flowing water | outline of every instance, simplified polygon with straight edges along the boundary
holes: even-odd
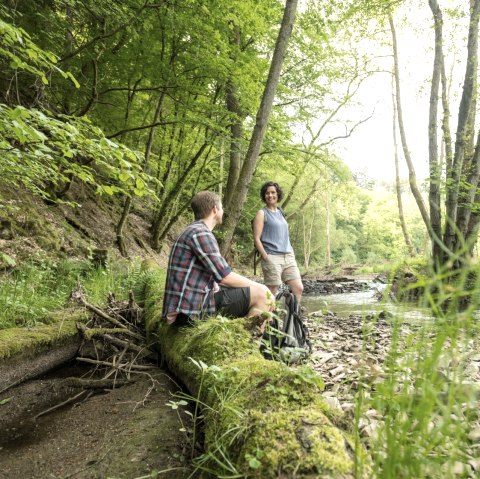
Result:
[[[301,304],[306,308],[309,313],[328,310],[341,317],[353,314],[358,315],[376,314],[381,311],[385,311],[395,316],[400,316],[404,319],[408,319],[412,320],[419,319],[432,319],[430,308],[421,307],[414,303],[396,302],[389,300],[384,300],[378,301],[377,294],[385,289],[385,285],[380,285],[377,283],[371,283],[371,289],[361,292],[321,295],[303,295]]]

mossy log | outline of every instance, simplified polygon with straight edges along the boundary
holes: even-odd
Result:
[[[278,362],[265,360],[259,351],[259,344],[244,327],[245,319],[227,320],[223,318],[213,318],[197,322],[194,326],[179,328],[174,325],[170,326],[161,321],[160,285],[151,274],[145,290],[145,309],[147,330],[150,340],[158,346],[168,367],[186,386],[192,395],[203,406],[205,443],[205,454],[199,461],[205,469],[218,476],[272,478],[282,477],[347,478],[354,477],[356,460],[364,458],[364,451],[354,451],[354,441],[346,429],[341,412],[330,409],[322,398],[322,381],[310,367],[292,368]]]
[[[48,320],[53,323],[29,328],[13,328],[0,331],[0,391],[4,391],[22,382],[39,376],[75,357],[81,344],[81,339],[77,329],[77,322],[86,320],[87,316],[84,310],[66,310],[59,313],[52,313]]]

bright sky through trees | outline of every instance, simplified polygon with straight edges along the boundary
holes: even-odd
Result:
[[[397,30],[404,120],[408,141],[418,178],[422,180],[428,177],[428,115],[431,74],[432,74],[434,37],[432,15],[426,0],[421,2],[409,2],[397,11],[394,18]],[[392,96],[390,71],[392,66],[391,36],[387,24],[383,34],[376,35],[379,41],[366,41],[366,47],[370,53],[378,57],[379,68],[385,72],[376,74],[366,81],[361,90],[357,99],[361,104],[350,107],[347,115],[350,120],[365,118],[374,112],[373,117],[358,128],[350,138],[337,143],[337,153],[350,167],[354,172],[360,171],[375,179],[393,180],[395,176],[392,122]],[[449,77],[452,72],[451,67],[454,63],[451,104],[452,122],[458,111],[458,103],[465,58],[454,55],[451,49],[454,45],[464,55],[467,29],[465,22],[452,34],[452,20],[445,14],[445,36],[447,71]],[[400,139],[397,132],[398,149],[402,177],[407,178],[408,174],[400,143]],[[441,2],[441,8],[460,6],[461,0]],[[455,41],[450,41],[448,35],[455,35]],[[381,46],[381,37],[385,43]],[[456,125],[452,123],[453,132]]]

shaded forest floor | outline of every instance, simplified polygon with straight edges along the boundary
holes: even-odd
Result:
[[[178,387],[159,369],[147,375],[136,375],[131,383],[107,393],[94,395],[87,400],[42,416],[35,421],[32,417],[46,409],[48,403],[55,404],[59,402],[55,397],[55,382],[60,380],[59,373],[63,375],[75,373],[74,368],[68,368],[40,379],[28,382],[0,395],[0,401],[10,398],[23,410],[17,422],[9,424],[5,414],[0,414],[2,434],[0,438],[0,479],[32,478],[51,479],[123,478],[128,479],[143,477],[158,477],[176,479],[188,477],[191,472],[189,468],[190,446],[184,433],[180,431],[181,426],[177,414],[167,404]],[[8,407],[0,404],[0,413]]]
[[[0,458],[2,479],[30,478],[34,479],[107,478],[132,479],[154,477],[177,479],[189,477],[192,472],[189,441],[182,428],[176,411],[167,405],[179,387],[160,370],[154,370],[152,376],[140,375],[131,383],[107,393],[94,395],[90,399],[45,415],[33,422],[32,417],[46,409],[48,401],[55,404],[54,383],[62,378],[57,373],[25,384],[0,395]],[[365,320],[358,316],[340,317],[330,313],[309,315],[307,321],[314,350],[308,363],[324,378],[325,386],[324,397],[329,406],[344,411],[344,425],[351,428],[355,415],[355,396],[359,386],[369,395],[386,379],[388,372],[384,365],[390,350],[392,324],[388,317]],[[461,477],[480,477],[480,421],[477,415],[477,420],[470,423],[469,446],[465,453],[465,462],[455,465],[462,472]],[[478,341],[474,340],[462,353],[464,382],[480,391],[480,358]],[[374,443],[377,432],[383,425],[382,412],[370,408],[362,413],[359,424],[359,431],[367,448]],[[7,404],[1,402],[10,398],[24,410],[18,422],[5,428]],[[401,335],[417,334],[420,324],[403,324]],[[446,376],[450,374],[452,364],[444,363],[440,372]],[[477,396],[476,409],[480,406],[480,392]],[[67,369],[62,374],[71,375],[72,371]]]

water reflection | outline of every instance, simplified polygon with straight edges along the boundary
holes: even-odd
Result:
[[[377,297],[378,291],[374,289],[362,292],[311,296],[304,295],[302,299],[302,305],[310,312],[327,310],[337,314],[337,316],[347,316],[351,314],[364,315],[371,314],[375,314],[381,311],[385,311],[395,316],[399,316],[406,320],[418,320],[433,319],[430,309],[425,307],[420,307],[414,303],[398,303],[387,300],[378,301]]]

